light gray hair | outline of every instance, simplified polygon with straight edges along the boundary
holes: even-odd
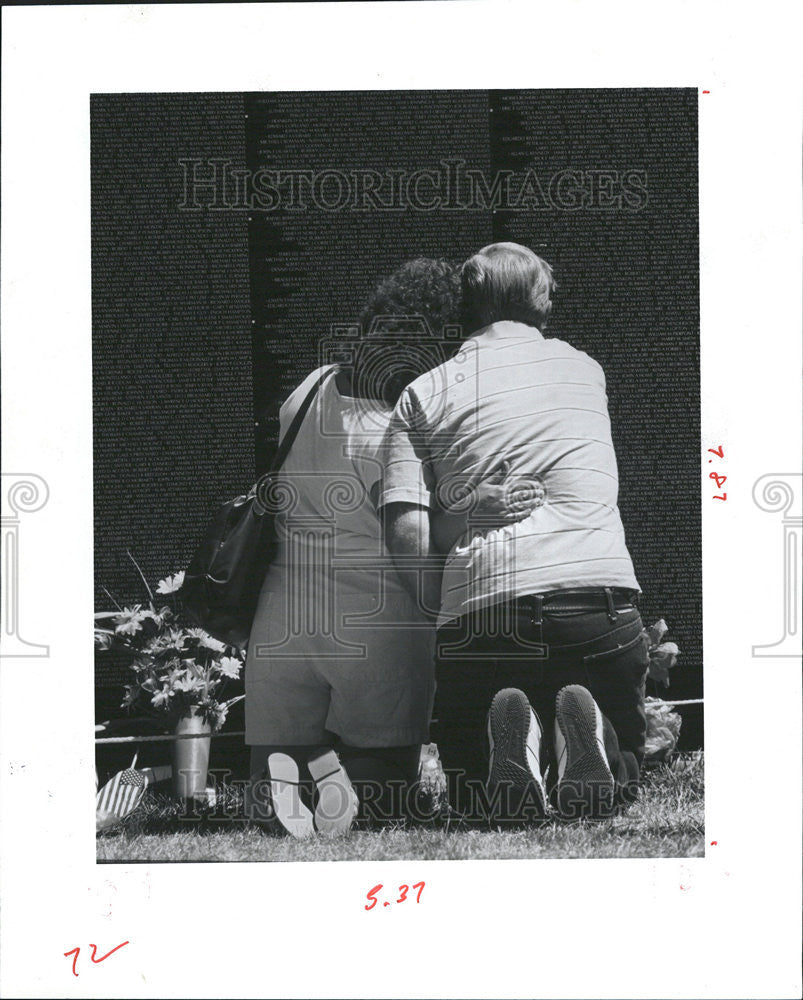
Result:
[[[461,274],[464,307],[467,324],[473,330],[504,320],[517,321],[542,329],[551,311],[551,297],[557,286],[550,265],[528,248],[512,241],[487,245],[463,263]]]

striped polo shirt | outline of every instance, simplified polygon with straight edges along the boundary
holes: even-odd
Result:
[[[538,329],[517,322],[503,321],[488,326],[469,338],[449,361],[416,379],[404,391],[393,414],[384,443],[384,476],[379,506],[403,500],[433,509],[453,507],[471,486],[492,474],[504,461],[510,468],[504,483],[524,485],[537,497],[538,505],[525,520],[491,529],[475,522],[448,554],[442,584],[439,626],[466,613],[517,596],[577,587],[608,586],[639,590],[618,509],[618,476],[607,404],[604,373],[598,362],[561,340],[544,338]]]

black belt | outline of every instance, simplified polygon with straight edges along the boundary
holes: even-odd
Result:
[[[498,621],[511,612],[523,612],[536,625],[543,624],[542,615],[545,609],[592,613],[600,611],[607,612],[611,624],[615,622],[619,611],[631,610],[636,607],[640,592],[626,588],[591,588],[565,589],[521,596],[497,603],[489,608],[479,608],[441,626],[439,632],[450,635],[453,631],[466,630],[472,635],[476,634],[476,624],[479,620],[479,631],[482,635],[488,624],[489,613],[496,609],[496,618],[491,614],[491,618]]]
[[[542,609],[573,611],[600,611],[624,610],[635,606],[640,592],[621,588],[589,588],[587,589],[569,589],[526,595],[514,598],[510,603],[525,610]]]

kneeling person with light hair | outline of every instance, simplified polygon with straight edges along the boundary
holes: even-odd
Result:
[[[644,685],[649,656],[636,600],[639,591],[618,508],[618,480],[603,370],[591,357],[567,343],[543,336],[555,286],[550,266],[529,249],[511,242],[486,246],[463,264],[461,277],[468,336],[455,356],[413,381],[402,393],[385,437],[385,476],[379,502],[384,511],[386,545],[399,561],[400,575],[423,608],[437,613],[437,739],[446,773],[459,772],[481,789],[495,822],[544,818],[550,799],[564,818],[603,817],[635,796],[645,743]],[[417,558],[424,564],[438,549],[431,516],[458,482],[468,491],[487,478],[504,461],[511,495],[520,490],[533,498],[533,510],[519,522],[487,525],[475,517],[449,549],[438,594],[429,575],[409,569]],[[451,781],[452,804],[461,812],[476,812]]]

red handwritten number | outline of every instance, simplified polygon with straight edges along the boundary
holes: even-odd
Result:
[[[91,961],[97,964],[102,962],[111,955],[130,942],[126,941],[111,950],[100,958],[96,958],[97,950],[97,945],[89,943],[92,950]]]
[[[372,909],[376,905],[377,901],[375,895],[384,885],[380,883],[372,888],[367,894],[367,898],[371,900],[370,905],[365,905],[364,909],[367,911]]]
[[[76,964],[81,948],[77,947],[63,954],[65,957],[69,957],[70,955],[74,955],[72,967],[72,972],[74,976],[78,976],[76,969]]]
[[[372,910],[379,901],[376,894],[383,888],[383,884],[381,883],[372,888],[365,896],[370,902],[363,907],[367,911]],[[406,884],[399,885],[400,897],[394,902],[399,903],[404,902],[408,897],[410,886]],[[421,902],[421,897],[425,882],[421,881],[412,886],[413,891],[417,890],[416,903]],[[390,904],[387,900],[383,905],[387,908]]]
[[[99,958],[97,957],[97,945],[90,943],[90,947],[92,951],[90,959],[93,963],[98,964],[104,961],[121,948],[129,943],[129,940],[123,942]],[[74,955],[72,966],[72,973],[77,977],[76,965],[80,952],[80,947],[77,947],[63,954],[67,957]]]
[[[717,488],[722,489],[727,480],[727,476],[711,471],[708,477],[715,481]],[[716,448],[710,448],[706,450],[713,454],[720,458],[724,458],[724,449],[721,445]],[[713,496],[713,499],[727,501],[727,492],[723,492],[722,494]],[[709,464],[713,461],[710,459]]]

